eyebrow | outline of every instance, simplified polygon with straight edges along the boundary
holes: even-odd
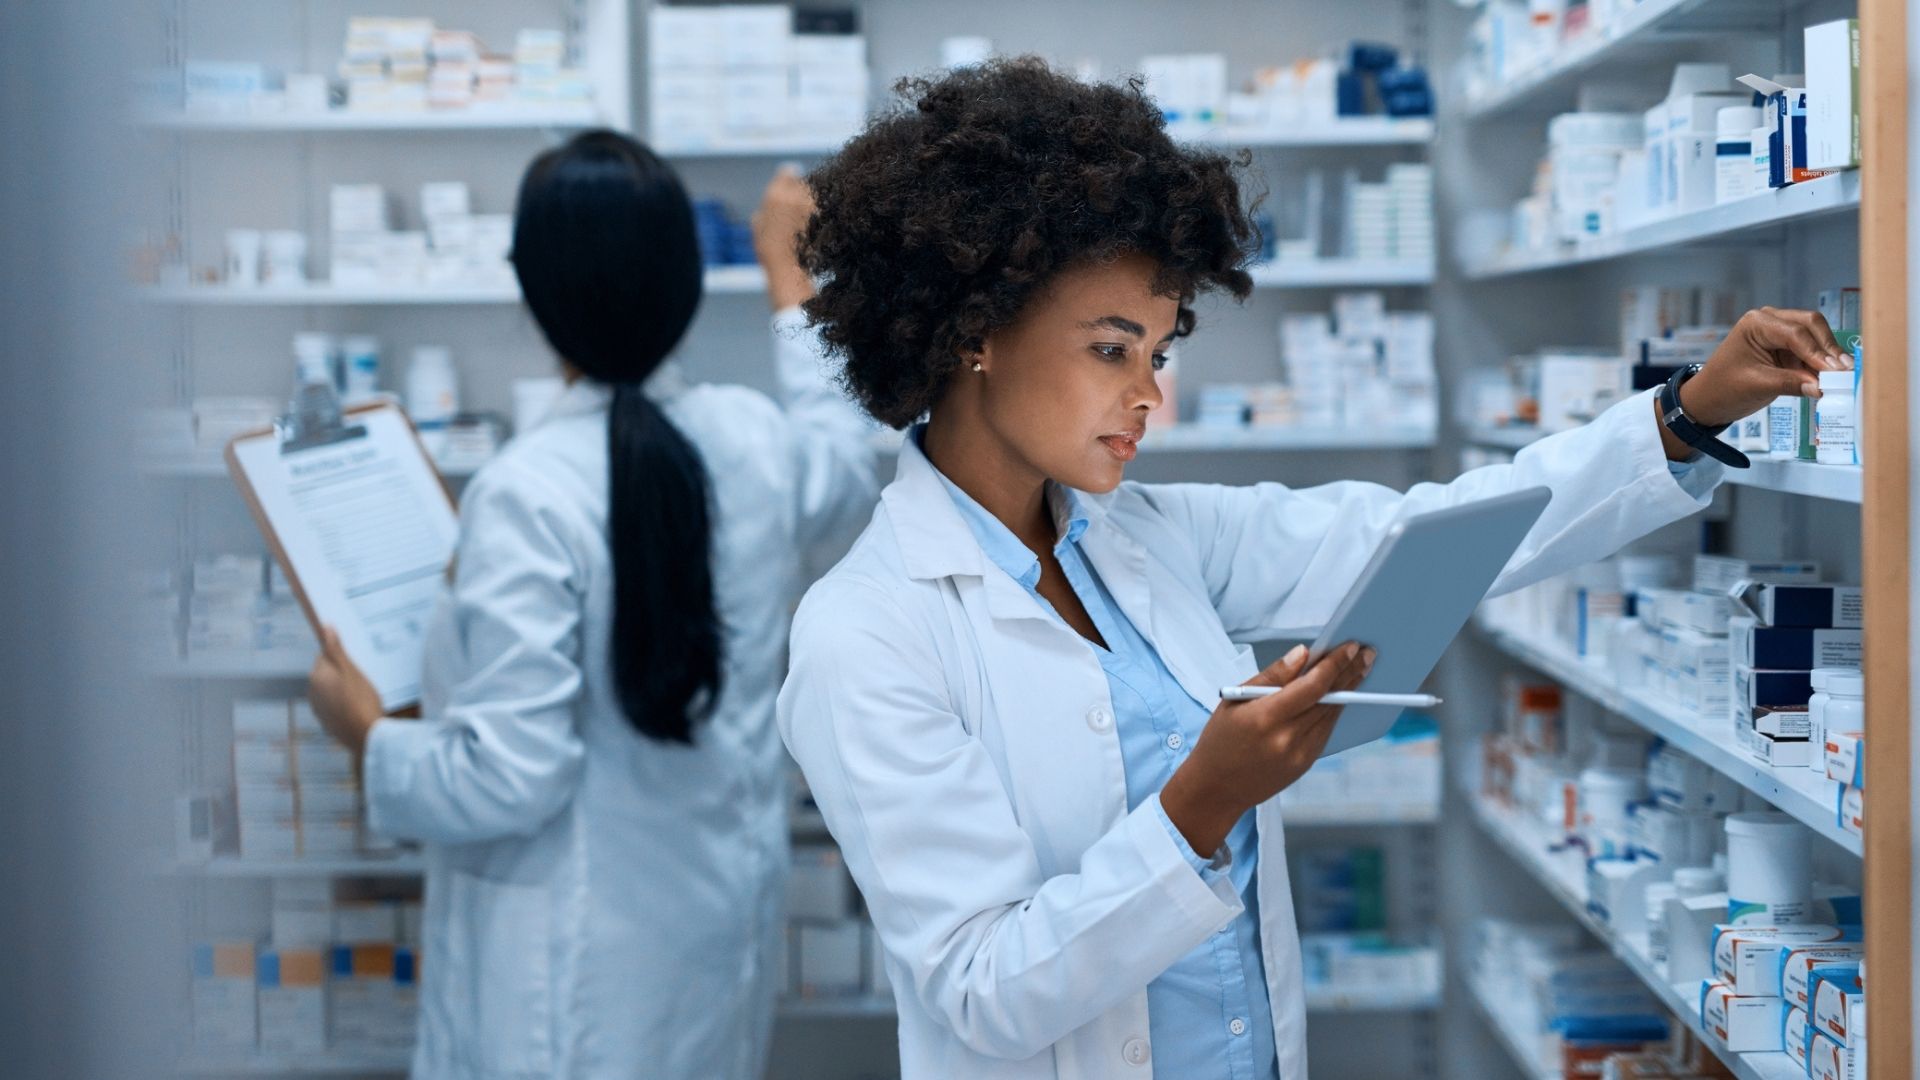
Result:
[[[1135,321],[1116,314],[1109,314],[1081,323],[1083,328],[1093,329],[1104,328],[1113,329],[1142,339],[1146,336],[1145,328]],[[1171,331],[1161,339],[1164,342],[1172,339],[1176,334]]]

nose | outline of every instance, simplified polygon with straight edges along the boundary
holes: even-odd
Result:
[[[1139,408],[1149,411],[1159,408],[1165,401],[1150,359],[1143,367],[1143,373],[1135,379],[1129,389],[1128,408]]]

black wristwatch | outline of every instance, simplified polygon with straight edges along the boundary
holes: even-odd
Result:
[[[1679,387],[1703,369],[1704,364],[1692,363],[1678,369],[1659,390],[1659,403],[1663,425],[1675,436],[1689,446],[1733,468],[1748,469],[1752,461],[1743,453],[1716,437],[1732,425],[1704,426],[1686,415],[1679,401]]]

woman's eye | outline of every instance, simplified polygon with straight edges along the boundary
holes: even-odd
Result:
[[[1095,345],[1094,350],[1107,359],[1115,361],[1124,361],[1127,357],[1127,350],[1125,346],[1111,345]]]
[[[1163,370],[1168,360],[1168,356],[1163,353],[1155,353],[1152,358],[1152,364],[1153,370],[1158,371]]]

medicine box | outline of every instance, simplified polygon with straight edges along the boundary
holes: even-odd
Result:
[[[251,1049],[256,1044],[255,948],[251,943],[208,943],[194,948],[191,999],[193,1041],[198,1046],[216,1049]]]
[[[1784,1004],[1780,998],[1736,996],[1730,986],[1711,980],[1702,980],[1700,994],[1700,1020],[1709,1037],[1731,1052],[1777,1052],[1783,1049],[1782,1034]]]
[[[1757,584],[1742,589],[1738,597],[1763,625],[1774,627],[1831,628],[1856,629],[1863,627],[1862,593],[1859,586],[1841,585],[1787,585]]]
[[[1859,788],[1836,784],[1836,822],[1841,830],[1851,835],[1858,836],[1863,835],[1864,792]]]
[[[335,1043],[342,1046],[359,1047],[378,1045],[388,1040],[390,1019],[395,1010],[396,982],[396,949],[391,945],[369,945],[337,945],[332,951],[332,967],[329,985],[331,1034]]]
[[[398,905],[388,901],[363,901],[340,904],[333,909],[333,922],[332,942],[342,945],[397,945],[399,932]]]
[[[1863,632],[1859,629],[1831,629],[1761,626],[1755,616],[1736,616],[1729,625],[1734,664],[1752,669],[1803,670],[1825,667],[1857,668],[1862,664]]]
[[[288,949],[260,953],[257,963],[259,1049],[268,1053],[303,1053],[323,1051],[326,1046],[326,959],[322,949]]]
[[[1813,1004],[1811,1015],[1815,1030],[1845,1046],[1853,1046],[1857,1036],[1863,1033],[1860,1026],[1854,1022],[1854,1014],[1864,1000],[1865,991],[1858,963],[1819,966],[1810,975],[1810,991]]]
[[[1856,168],[1860,161],[1860,36],[1858,19],[1843,19],[1807,27],[1803,32],[1807,87],[1806,164],[1810,170]]]
[[[1811,1031],[1809,1042],[1807,1067],[1810,1080],[1862,1080],[1861,1055],[1820,1032],[1816,1025]]]
[[[1864,955],[1864,944],[1860,942],[1833,942],[1818,945],[1789,947],[1782,956],[1780,977],[1781,995],[1792,1005],[1811,1011],[1813,1005],[1812,992],[1812,973],[1821,967],[1854,964]]]
[[[1824,767],[1826,775],[1831,779],[1853,788],[1864,789],[1864,739],[1862,733],[1829,730],[1825,735],[1824,756]]]
[[[1842,928],[1828,925],[1808,925],[1777,927],[1742,927],[1723,923],[1713,927],[1712,944],[1714,978],[1737,990],[1743,996],[1779,996],[1781,991],[1781,956],[1776,946],[1797,947],[1838,942],[1859,936]]]
[[[1756,732],[1774,739],[1811,739],[1811,723],[1809,710],[1803,707],[1785,706],[1770,706],[1753,709],[1750,715],[1752,726]],[[1820,748],[1810,744],[1808,749],[1810,765],[1819,752]]]
[[[1713,936],[1715,927],[1727,919],[1729,899],[1725,892],[1689,897],[1675,897],[1665,901],[1665,925],[1668,943],[1668,975],[1675,982],[1710,980],[1714,972]]]
[[[1809,738],[1784,738],[1763,734],[1749,723],[1735,725],[1736,741],[1763,764],[1778,768],[1806,768],[1814,761],[1814,747]]]
[[[1694,558],[1694,590],[1723,596],[1742,581],[1760,584],[1818,584],[1821,572],[1821,563],[1809,561],[1758,561],[1718,555],[1699,554]]]
[[[1736,711],[1743,708],[1749,713],[1754,709],[1764,707],[1792,707],[1805,708],[1809,703],[1812,691],[1809,671],[1758,670],[1736,665],[1733,669],[1733,698]]]
[[[1782,1036],[1784,1050],[1803,1074],[1808,1070],[1809,1045],[1812,1031],[1809,1015],[1802,1009],[1789,1005],[1783,1021]]]

